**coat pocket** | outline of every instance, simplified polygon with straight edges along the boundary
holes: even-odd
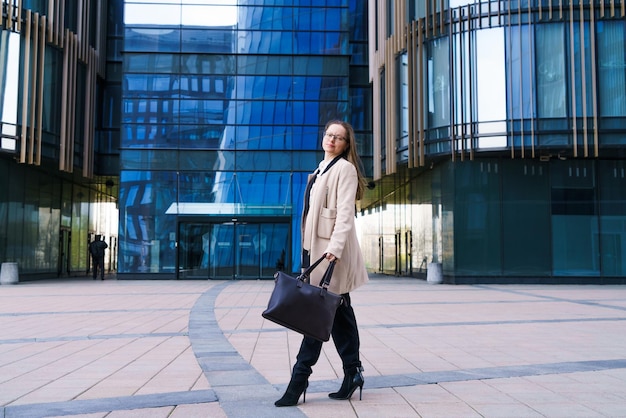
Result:
[[[327,239],[330,239],[333,231],[336,220],[337,213],[336,209],[326,208],[322,208],[320,214],[318,224],[317,232],[319,237]]]

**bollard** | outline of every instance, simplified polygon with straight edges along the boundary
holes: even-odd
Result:
[[[429,263],[427,269],[427,282],[431,284],[439,284],[443,282],[442,263]]]
[[[0,271],[0,285],[17,284],[19,280],[18,275],[18,264],[15,262],[5,262],[1,264]]]

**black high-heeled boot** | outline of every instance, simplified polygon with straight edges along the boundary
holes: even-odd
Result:
[[[306,402],[306,391],[308,387],[308,376],[293,376],[290,381],[286,390],[284,394],[280,399],[275,402],[275,406],[279,407],[286,406],[292,406],[297,405],[301,394],[303,394],[303,403]]]
[[[359,396],[359,400],[362,400],[362,390],[364,383],[364,378],[362,374],[363,367],[358,367],[345,373],[343,381],[341,387],[338,392],[333,392],[328,395],[331,399],[342,400],[346,400],[351,398],[357,387],[359,388],[360,392]]]

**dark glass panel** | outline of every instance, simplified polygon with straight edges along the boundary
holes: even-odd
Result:
[[[450,81],[449,42],[448,38],[440,38],[432,41],[427,45],[428,65],[428,127],[433,128],[447,126],[450,124]]]
[[[455,263],[457,273],[463,275],[500,275],[502,270],[501,223],[501,186],[500,163],[496,160],[487,160],[479,162],[466,162],[456,163],[454,167],[455,175],[455,208],[460,208],[454,214],[455,247],[464,249],[455,253]]]
[[[210,260],[219,260],[214,264],[209,263],[210,270],[209,277],[216,279],[232,279],[236,278],[235,245],[235,224],[232,222],[226,222],[219,224],[214,224],[208,237],[209,254]]]
[[[598,219],[596,210],[595,171],[595,164],[591,161],[568,161],[550,165],[552,195],[552,243],[553,271],[554,275],[573,276],[590,276],[599,274],[599,254]]]
[[[582,28],[583,32],[581,35],[581,25],[574,25],[574,34],[572,35],[574,46],[574,56],[573,61],[575,64],[575,73],[574,77],[575,85],[572,92],[570,86],[570,94],[576,94],[576,116],[581,117],[590,115],[594,107],[593,100],[592,88],[594,84],[592,76],[594,72],[592,68],[591,43],[591,39],[589,22],[584,22]],[[585,108],[587,115],[582,114]]]
[[[598,90],[600,116],[623,116],[626,112],[626,74],[624,70],[626,62],[626,22],[614,20],[612,21],[599,21],[597,25],[598,51]]]
[[[347,9],[343,8],[319,7],[313,7],[307,12],[311,15],[310,21],[312,25],[308,28],[303,28],[300,30],[318,30],[322,29],[329,30],[337,30],[345,27],[344,23],[347,23],[347,19],[342,18],[347,14]]]
[[[537,104],[537,114],[540,118],[563,117],[568,116],[566,93],[567,89],[566,66],[566,57],[565,28],[563,24],[552,23],[544,25],[537,25],[535,30],[536,60],[536,82]]]
[[[148,171],[136,172],[122,170],[120,176],[120,216],[119,235],[120,253],[125,255],[118,260],[118,271],[124,273],[170,272],[175,264],[175,253],[172,247],[172,233],[176,234],[176,216],[167,213],[169,208],[177,202],[177,190],[178,180],[175,172],[152,172]]]
[[[179,222],[178,248],[179,276],[182,279],[195,279],[193,278],[205,279],[209,278],[209,264],[214,269],[219,263],[215,251],[216,239],[212,240],[212,233],[213,225],[209,223]]]
[[[180,202],[214,202],[215,172],[209,171],[184,171],[179,173],[179,194],[178,198]],[[189,167],[195,170],[199,167]],[[216,155],[214,152],[210,154]]]
[[[204,125],[209,124],[224,124],[226,121],[226,114],[227,102],[223,100],[204,100],[185,99],[180,100],[179,115],[179,119],[181,123]]]
[[[229,77],[222,75],[180,75],[180,84],[175,87],[180,88],[180,96],[183,98],[197,98],[212,99],[229,97],[232,86]]]
[[[317,167],[319,163],[324,157],[323,151],[303,151],[301,152],[293,152],[292,158],[293,160],[292,169],[295,171],[302,171],[308,173],[312,173]],[[317,145],[316,149],[321,149],[321,145]]]
[[[271,56],[241,55],[237,57],[237,70],[238,74],[243,75],[247,74],[254,75],[262,74],[265,75],[291,75],[293,71],[293,63],[294,57],[290,56]]]
[[[125,30],[124,52],[180,52],[180,31],[177,29],[162,29],[134,28],[130,27]]]
[[[138,148],[175,148],[178,146],[179,130],[178,125],[172,124],[153,124],[142,122],[143,123],[133,124],[127,123],[122,126],[121,133],[122,147]]]
[[[289,152],[281,152],[275,150],[271,152],[263,151],[240,151],[236,152],[236,170],[255,171],[290,171],[292,166]]]
[[[261,172],[257,172],[241,171],[237,173],[238,182],[242,197],[242,203],[249,205],[280,206],[287,204],[291,205],[291,200],[289,194],[291,190],[291,176],[289,172],[273,172],[261,170]],[[289,156],[284,154],[279,154],[282,159],[290,162]],[[285,208],[287,216],[290,213],[291,208]],[[238,157],[243,154],[239,152]]]
[[[601,252],[602,272],[603,276],[626,276],[626,168],[623,161],[607,161],[599,165],[599,188],[601,240],[600,244]]]
[[[288,150],[292,148],[292,127],[284,125],[254,126],[244,126],[236,126],[236,148],[240,150],[244,149],[259,150]]]
[[[215,75],[219,74],[232,75],[235,71],[235,57],[231,55],[213,54],[187,54],[180,57],[181,61],[180,72],[184,74],[208,74]]]
[[[173,54],[155,54],[133,53],[125,52],[123,64],[123,71],[126,73],[130,72],[147,73],[160,73],[175,74],[180,72],[180,56]]]
[[[252,76],[241,76],[236,78],[237,91],[235,96],[239,99],[252,98],[256,99],[260,98],[273,100],[278,99],[288,99],[292,97],[294,86],[293,78],[290,76],[268,76],[264,77]]]
[[[101,122],[103,127],[108,128],[115,129],[119,128],[122,115],[122,88],[119,86],[109,84],[103,92],[102,105],[102,111]]]
[[[341,56],[326,56],[322,57],[316,56],[295,56],[293,70],[294,75],[330,76],[346,77],[349,71],[349,57]]]
[[[224,131],[223,125],[210,125],[212,126],[191,124],[189,125],[180,125],[179,127],[180,133],[178,138],[179,142],[179,148],[184,149],[192,148],[195,149],[213,149],[228,148],[228,145],[225,145],[222,139]]]
[[[178,121],[178,116],[179,100],[171,99],[141,98],[143,99],[123,99],[123,122],[146,123],[173,123]]]
[[[555,188],[552,188],[551,199],[552,197],[552,215],[595,215],[595,196],[594,189]]]
[[[225,169],[233,169],[233,157],[231,152],[221,151],[202,149],[202,151],[189,149],[181,149],[178,156],[179,162],[179,168],[182,168],[192,170],[212,170],[218,167],[225,167]]]
[[[293,36],[292,32],[266,31],[239,31],[237,39],[237,51],[247,51],[248,53],[265,54],[282,54],[293,51]]]
[[[56,134],[60,134],[60,130],[62,89],[61,72],[63,67],[62,62],[62,53],[55,48],[47,47],[45,51],[44,89],[42,115],[42,130]],[[8,97],[3,97],[3,102],[8,103]],[[7,90],[3,89],[3,94],[8,94]],[[53,143],[57,144],[56,139]]]
[[[569,145],[571,142],[571,136],[567,135],[548,135],[538,134],[536,140],[538,145],[549,147],[550,146],[558,146]],[[531,145],[529,140],[530,135],[526,135],[525,139],[528,141],[525,141],[525,145]]]
[[[175,171],[179,168],[178,163],[178,150],[136,150],[124,149],[120,157],[120,168],[123,170],[148,170],[152,169],[165,170],[171,170]]]
[[[179,76],[172,74],[124,74],[123,79],[124,97],[140,97],[144,98],[151,97],[167,97],[174,98],[179,97],[179,87],[180,83]]]
[[[294,40],[293,52],[299,54],[347,54],[348,38],[347,33],[329,32],[296,32]]]
[[[292,102],[282,101],[242,101],[236,102],[237,110],[237,123],[242,124],[274,124],[283,125],[292,123],[292,112],[291,110]]]
[[[33,12],[39,13],[41,15],[48,15],[48,8],[49,0],[22,0],[22,8],[30,10]]]
[[[370,88],[352,88],[350,91],[351,95],[350,99],[351,117],[351,122],[355,130],[360,131],[372,131],[372,120],[371,116],[373,107],[372,103],[371,90]]]
[[[511,57],[507,61],[507,72],[512,80],[520,80],[519,82],[510,84],[511,91],[509,92],[510,96],[517,99],[506,101],[509,104],[508,115],[514,119],[529,118],[536,116],[532,101],[534,94],[528,94],[534,92],[532,77],[533,79],[532,64],[528,61],[532,58],[533,43],[533,39],[529,37],[529,26],[526,25],[522,26],[513,26],[505,31],[505,35],[509,35],[511,41],[505,42],[506,56]]]
[[[367,55],[368,27],[368,6],[363,7],[361,1],[362,0],[349,0],[348,23],[350,26],[350,34],[351,42],[363,42],[366,48],[365,55]],[[409,7],[413,3],[410,0]],[[415,3],[422,3],[420,0]],[[407,16],[411,21],[411,16]],[[343,17],[347,15],[344,12]]]
[[[209,29],[205,27],[192,29],[184,27],[181,31],[181,52],[188,53],[201,53],[209,51],[216,53],[234,53],[236,33],[233,29],[219,28],[221,29]]]
[[[269,7],[270,2],[260,7],[239,7],[238,30],[292,30],[294,25],[293,9],[285,7]]]
[[[360,44],[354,43],[350,43],[350,65],[368,65],[368,56],[369,52],[367,43]]]
[[[296,125],[292,127],[293,139],[293,150],[321,150],[322,130],[319,126],[300,126]]]
[[[260,233],[261,237],[267,237],[267,241],[265,244],[265,249],[262,253],[261,258],[261,277],[272,277],[277,270],[291,271],[290,254],[290,249],[287,245],[291,242],[289,237],[290,233],[290,223],[274,223],[264,223],[260,225],[261,231]]]
[[[536,275],[549,276],[551,272],[550,202],[549,195],[548,165],[541,162],[515,161],[505,161],[503,165],[502,179],[503,183],[502,202],[503,254],[503,270],[512,275]]]

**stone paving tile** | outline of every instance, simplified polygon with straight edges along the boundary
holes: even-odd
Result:
[[[274,408],[273,403],[284,391],[302,337],[261,318],[273,286],[273,281],[183,281],[71,280],[30,282],[0,287],[0,412],[1,418],[57,416],[108,417],[266,417],[537,417],[626,417],[626,286],[586,286],[496,285],[462,286],[432,285],[417,279],[376,278],[352,295],[361,334],[366,383],[361,401],[356,393],[349,402],[329,400],[327,393],[339,387],[343,370],[332,343],[324,344],[323,352],[311,378],[306,402],[295,408]]]

